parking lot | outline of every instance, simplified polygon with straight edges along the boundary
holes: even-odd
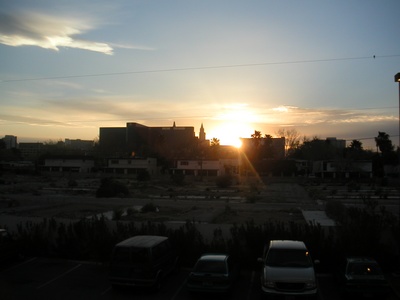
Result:
[[[46,258],[32,258],[4,269],[0,273],[0,279],[1,299],[133,299],[165,299],[172,300],[195,299],[221,299],[221,296],[191,294],[185,288],[185,282],[190,270],[182,269],[178,273],[166,279],[161,290],[157,292],[141,289],[126,289],[116,290],[112,289],[108,280],[108,271],[106,265],[87,262],[80,262]],[[260,299],[259,271],[243,270],[239,281],[234,290],[226,299],[243,299],[247,300]],[[319,288],[319,300],[334,300],[341,299],[340,293],[332,278],[329,274],[318,274]],[[398,299],[393,292],[389,299]]]

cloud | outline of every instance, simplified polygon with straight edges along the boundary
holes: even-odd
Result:
[[[31,12],[21,12],[13,14],[0,13],[0,43],[5,45],[17,47],[20,46],[35,46],[47,49],[58,51],[60,47],[64,47],[80,49],[103,53],[109,55],[113,55],[113,49],[109,44],[87,40],[74,38],[92,29],[93,29],[89,21],[81,19],[80,20],[61,17],[57,17]]]

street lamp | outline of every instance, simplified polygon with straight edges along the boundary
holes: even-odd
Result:
[[[399,83],[399,142],[398,147],[400,150],[400,73],[397,73],[394,77],[394,81]],[[399,228],[400,230],[400,198],[399,200],[399,217],[398,215]],[[399,181],[400,179],[400,173],[399,175]],[[400,171],[400,166],[398,166],[399,168]],[[400,235],[399,238],[400,240]]]
[[[399,83],[399,142],[398,147],[400,147],[400,73],[397,73],[394,77],[394,81]]]

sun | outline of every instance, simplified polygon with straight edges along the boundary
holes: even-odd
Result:
[[[257,120],[257,118],[253,111],[250,109],[246,103],[229,103],[231,104],[226,104],[219,108],[221,110],[219,114],[215,117],[215,122],[213,122],[213,128],[210,128],[208,136],[211,138],[215,138],[219,139],[221,145],[228,145],[240,148],[242,144],[241,138],[250,138],[254,131],[252,127],[253,122]]]
[[[210,134],[211,138],[215,138],[219,139],[221,145],[226,145],[233,146],[237,148],[240,148],[242,144],[241,138],[250,137],[251,135],[251,129],[249,125],[243,123],[233,122],[223,122],[216,126],[211,131],[210,129]]]

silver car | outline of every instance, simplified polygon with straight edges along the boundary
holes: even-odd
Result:
[[[262,263],[261,282],[261,288],[264,295],[304,296],[311,298],[316,298],[317,292],[317,284],[313,264],[310,254],[303,241],[281,240],[272,240],[265,249],[262,257],[258,259]]]

